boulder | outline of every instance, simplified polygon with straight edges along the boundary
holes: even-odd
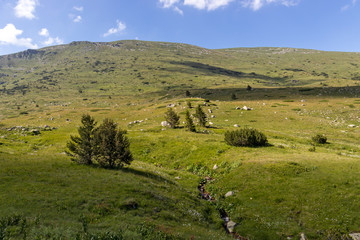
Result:
[[[351,124],[349,125],[348,126],[348,127],[353,128],[357,127],[355,126],[357,125]]]
[[[226,226],[229,232],[229,233],[233,233],[234,231],[234,229],[237,224],[235,222],[231,221],[230,221],[228,222],[227,222]]]
[[[229,197],[235,194],[234,193],[233,191],[230,191],[226,193],[225,196],[225,197]]]
[[[169,124],[167,121],[162,121],[161,124],[162,127],[166,127],[170,125]]]
[[[354,240],[360,240],[360,233],[353,233],[349,234],[350,237]]]
[[[252,110],[252,109],[246,106],[242,106],[244,107],[241,109],[248,111]]]

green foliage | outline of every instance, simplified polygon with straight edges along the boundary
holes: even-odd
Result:
[[[82,116],[81,123],[83,125],[78,128],[78,132],[79,136],[70,136],[71,140],[67,144],[67,149],[66,153],[71,157],[71,160],[81,164],[85,164],[89,165],[93,163],[93,159],[94,151],[93,146],[94,132],[96,125],[95,121],[90,115],[86,114]]]
[[[327,137],[325,135],[321,134],[316,134],[316,135],[312,137],[312,141],[317,144],[325,144],[327,141]]]
[[[125,135],[127,131],[122,131],[121,129],[117,129],[117,125],[113,120],[105,119],[101,125],[96,128],[96,121],[89,115],[87,114],[82,116],[81,120],[82,124],[78,129],[79,136],[70,136],[71,140],[67,144],[66,154],[70,156],[72,160],[80,164],[90,165],[96,162],[103,167],[116,168],[120,168],[127,164],[129,165],[133,159],[129,147],[130,144]]]
[[[189,131],[194,132],[196,132],[196,129],[192,119],[190,115],[190,114],[189,110],[186,110],[185,115],[185,129],[186,127]]]
[[[192,107],[192,105],[190,101],[186,101],[188,102],[186,103],[189,109],[193,108]]]
[[[235,146],[244,146],[251,147],[264,146],[267,144],[267,140],[266,136],[262,133],[255,129],[244,128],[242,129],[231,131],[226,131],[225,134],[225,142],[230,145]]]
[[[172,108],[168,108],[167,112],[165,114],[165,119],[169,124],[171,128],[176,128],[176,127],[179,123],[179,121],[180,117],[178,115]]]
[[[206,119],[206,115],[202,109],[201,105],[198,105],[196,108],[195,117],[198,119],[199,123],[200,126],[205,127],[207,121]]]
[[[117,124],[113,120],[109,119],[105,119],[101,125],[96,129],[94,136],[94,148],[95,158],[98,163],[103,167],[116,168],[121,168],[125,164],[129,165],[133,159],[132,155],[129,148],[130,144],[126,136],[125,137],[126,131],[119,129],[117,129]]]

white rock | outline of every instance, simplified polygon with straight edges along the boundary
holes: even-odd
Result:
[[[225,197],[229,197],[235,194],[234,193],[233,191],[230,191],[226,193],[225,196]]]
[[[162,121],[161,124],[162,127],[166,127],[170,125],[169,124],[167,121]]]
[[[231,221],[229,221],[226,225],[227,228],[230,233],[233,233],[234,231],[234,229],[237,224],[235,222]]]
[[[354,240],[360,240],[360,233],[353,233],[349,234],[350,237]]]
[[[248,111],[252,110],[252,109],[246,106],[245,106],[241,109]]]
[[[213,167],[213,171],[214,170],[218,169],[218,165],[216,163]]]
[[[237,124],[234,124],[234,127],[241,127]]]
[[[353,124],[349,124],[351,125],[348,125],[348,127],[355,128],[357,126]]]

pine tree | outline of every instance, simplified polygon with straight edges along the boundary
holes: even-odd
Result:
[[[119,129],[117,129],[117,124],[113,120],[109,119],[105,119],[101,125],[96,129],[94,136],[94,151],[96,160],[100,165],[104,167],[115,168],[121,168],[125,164],[129,165],[133,159],[132,155],[129,148],[130,144],[126,136],[125,137],[126,131]]]
[[[202,111],[201,105],[198,105],[196,109],[195,116],[198,119],[200,126],[205,127],[207,121],[206,119],[206,115],[203,110]]]
[[[165,119],[169,124],[171,128],[177,128],[175,127],[179,124],[179,120],[180,118],[172,108],[169,108],[165,114]]]
[[[186,127],[189,131],[194,132],[196,132],[196,129],[192,119],[190,115],[190,114],[189,110],[186,110],[185,115],[185,129]]]
[[[86,114],[82,116],[81,123],[83,124],[78,129],[79,136],[70,136],[71,140],[67,144],[67,148],[66,152],[71,158],[71,160],[81,164],[85,164],[89,165],[93,163],[93,154],[94,156],[93,142],[94,132],[96,125],[95,121],[90,115]]]
[[[190,110],[192,107],[192,105],[190,101],[187,101],[187,105]]]

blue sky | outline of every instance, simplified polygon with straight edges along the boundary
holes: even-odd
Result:
[[[40,48],[53,45],[64,44],[74,41],[97,41],[104,42],[129,39],[186,43],[212,49],[238,47],[291,47],[335,51],[351,51],[360,52],[360,1],[354,0],[60,0],[0,0],[0,55],[7,54],[33,48]]]

